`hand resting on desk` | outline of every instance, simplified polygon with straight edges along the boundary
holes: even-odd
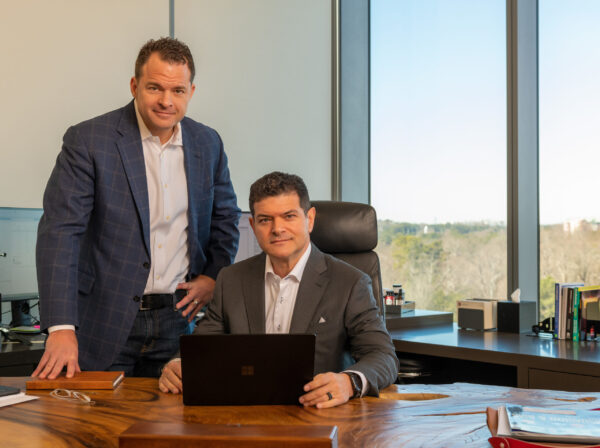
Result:
[[[67,370],[66,374],[67,378],[73,377],[74,373],[81,371],[78,362],[78,345],[77,338],[74,331],[66,329],[64,330],[57,330],[50,333],[47,337],[45,351],[36,369],[32,374],[33,377],[55,379],[60,373],[66,364]]]
[[[181,360],[175,359],[168,362],[163,368],[159,381],[159,389],[165,393],[172,393],[176,394],[181,393],[183,389],[182,382],[182,377]]]
[[[352,386],[348,375],[341,373],[326,372],[315,376],[313,380],[305,385],[304,389],[306,393],[299,398],[300,403],[305,407],[312,406],[319,408],[328,408],[337,406],[346,403],[353,394]],[[328,391],[331,395],[331,400],[327,394]]]
[[[345,403],[349,400],[353,393],[352,387],[348,375],[330,372],[315,375],[313,380],[304,386],[305,394],[299,397],[299,401],[304,407],[313,406],[320,408],[327,408],[337,406]],[[166,364],[159,379],[159,389],[165,393],[172,393],[177,394],[183,391],[181,363],[180,359],[174,359]],[[331,400],[327,394],[328,391],[331,395]]]

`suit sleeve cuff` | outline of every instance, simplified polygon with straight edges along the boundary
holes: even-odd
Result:
[[[66,324],[64,325],[58,325],[50,326],[48,329],[48,333],[50,334],[55,331],[60,330],[70,330],[75,331],[75,327],[74,325],[70,325]]]

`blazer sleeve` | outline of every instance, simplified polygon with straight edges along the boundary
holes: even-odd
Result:
[[[238,222],[240,217],[240,210],[237,205],[237,200],[231,180],[228,165],[228,160],[223,148],[222,140],[216,133],[219,143],[219,156],[214,179],[214,196],[210,227],[210,238],[206,251],[207,263],[203,274],[211,277],[216,278],[220,270],[233,262],[237,253],[239,238]]]
[[[352,288],[348,302],[344,319],[350,346],[351,355],[356,362],[345,370],[357,370],[364,374],[369,384],[367,395],[378,396],[379,390],[393,384],[397,377],[399,364],[391,338],[385,327],[372,293],[372,289],[369,278],[363,273]]]
[[[193,332],[195,334],[224,334],[229,332],[225,319],[225,314],[223,308],[223,277],[222,273],[218,275],[213,295],[213,298],[206,309],[205,314]]]
[[[93,162],[86,147],[79,134],[76,127],[70,127],[63,138],[63,146],[50,177],[44,195],[43,202],[44,212],[39,224],[36,251],[36,260],[40,306],[41,324],[43,331],[52,325],[68,324],[79,326],[77,308],[78,282],[78,263],[81,239],[86,230],[91,212],[94,206],[94,173]]]

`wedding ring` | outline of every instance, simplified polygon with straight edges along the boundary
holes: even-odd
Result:
[[[332,394],[329,392],[327,392],[328,400],[332,400],[333,398]]]
[[[196,307],[199,303],[200,302],[196,299],[194,300],[193,301],[194,305],[196,305]]]

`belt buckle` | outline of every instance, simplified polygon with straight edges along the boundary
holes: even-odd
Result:
[[[140,305],[139,309],[140,311],[144,311],[151,310],[151,308],[147,307],[144,306],[144,297],[142,297],[140,301]]]

